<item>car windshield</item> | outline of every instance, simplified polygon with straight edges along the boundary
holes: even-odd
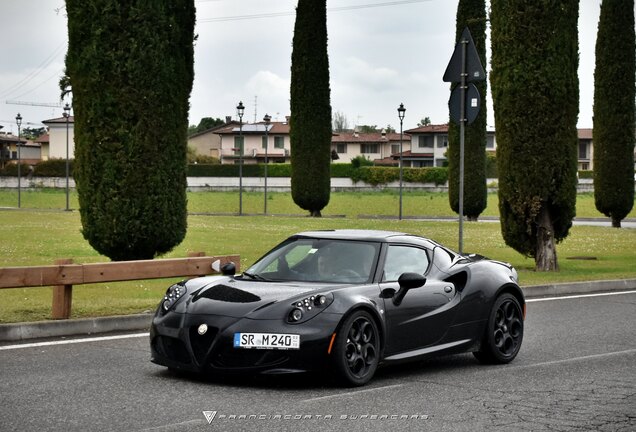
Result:
[[[244,275],[257,280],[322,282],[327,283],[366,283],[371,281],[375,269],[380,248],[379,243],[361,241],[301,238],[292,238],[282,243],[267,254],[251,267],[245,271]]]

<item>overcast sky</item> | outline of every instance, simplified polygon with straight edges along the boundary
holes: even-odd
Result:
[[[407,110],[403,129],[415,127],[420,120],[428,115],[434,124],[448,122],[449,85],[441,80],[454,48],[456,0],[328,0],[328,28],[332,110],[345,113],[351,127],[357,124],[399,127],[396,108],[403,102]],[[241,100],[246,107],[244,121],[260,121],[267,112],[275,120],[283,120],[289,113],[290,64],[296,0],[196,0],[198,37],[195,48],[195,78],[191,96],[190,124],[197,124],[202,117],[236,116],[236,104]],[[62,116],[62,108],[7,104],[6,100],[35,103],[59,103],[58,81],[63,71],[67,40],[64,0],[0,0],[3,19],[0,35],[3,47],[0,65],[0,122],[4,127],[3,131],[17,132],[15,117],[19,111],[23,118],[23,126],[40,127],[43,120]],[[600,0],[581,0],[579,24],[580,64],[580,100],[579,127],[592,127],[594,52]],[[492,106],[489,100],[488,125],[494,128]]]

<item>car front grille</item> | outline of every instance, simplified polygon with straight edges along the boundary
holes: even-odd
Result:
[[[207,356],[211,348],[215,338],[218,332],[218,328],[209,326],[205,334],[201,335],[198,332],[198,325],[190,326],[189,333],[190,343],[197,362],[200,365],[204,364],[206,356]]]
[[[282,364],[289,360],[288,354],[283,351],[260,350],[240,349],[231,347],[219,350],[214,353],[211,358],[211,363],[213,367],[231,368],[260,367],[268,367]]]

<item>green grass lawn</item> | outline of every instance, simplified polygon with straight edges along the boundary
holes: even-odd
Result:
[[[185,240],[166,257],[185,257],[189,251],[204,251],[209,255],[240,254],[243,269],[287,236],[302,230],[348,228],[397,230],[427,236],[456,250],[458,225],[455,221],[441,222],[383,219],[284,217],[243,216],[193,216],[188,217],[189,228]],[[534,261],[520,255],[504,244],[498,223],[465,223],[464,250],[485,255],[495,259],[510,262],[519,270],[521,285],[527,285],[571,281],[628,278],[636,278],[636,230],[575,226],[566,240],[557,246],[561,271],[557,273],[538,273],[533,271]],[[20,210],[0,210],[0,267],[52,264],[57,258],[72,258],[77,263],[104,262],[109,260],[96,253],[82,237],[79,212]],[[155,280],[76,286],[73,292],[73,318],[136,313],[153,310],[171,281]],[[0,322],[12,322],[41,320],[50,318],[51,288],[0,289]],[[396,196],[389,194],[359,194],[332,194],[332,204],[339,209],[325,214],[379,214],[386,203],[396,204]],[[230,194],[191,194],[190,206],[214,206],[219,201],[237,198]],[[432,194],[408,197],[415,201],[442,201],[442,197]],[[54,201],[60,194],[45,192],[42,202]],[[594,256],[597,260],[572,260],[567,257]],[[284,194],[274,195],[273,202],[287,200]],[[293,212],[282,206],[280,213],[300,213],[296,208]],[[256,200],[259,194],[247,197],[246,204]],[[209,212],[221,212],[220,206]]]
[[[395,191],[378,190],[371,192],[335,192],[331,194],[330,203],[323,211],[324,216],[343,215],[349,217],[365,215],[398,216],[399,194]],[[403,193],[403,216],[456,217],[455,213],[450,209],[446,193],[411,191]],[[190,192],[188,196],[188,211],[194,213],[232,214],[238,212],[239,196],[237,192]],[[22,208],[37,209],[64,209],[66,201],[65,191],[57,189],[22,190],[21,202]],[[294,204],[290,193],[268,193],[268,214],[303,215],[305,212]],[[605,218],[595,207],[593,194],[587,193],[577,195],[577,218]],[[243,192],[243,211],[247,214],[262,214],[264,206],[264,195],[259,192]],[[17,191],[0,190],[0,207],[17,207]],[[488,204],[481,216],[498,216],[498,195],[491,192],[488,196]],[[75,191],[70,193],[70,208],[75,209],[79,207]],[[636,218],[636,204],[628,216],[628,218]]]

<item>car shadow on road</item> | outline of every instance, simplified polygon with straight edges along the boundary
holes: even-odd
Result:
[[[157,371],[154,375],[170,380],[188,381],[194,383],[236,388],[278,389],[285,391],[323,388],[334,389],[344,387],[330,370],[307,373],[264,375],[239,373],[225,374],[216,373],[208,374],[200,374],[173,370],[163,369]],[[454,370],[464,370],[468,368],[479,368],[480,366],[476,359],[470,354],[459,354],[454,355],[435,357],[413,362],[381,366],[377,371],[370,384],[392,384],[396,381],[423,379],[439,373],[448,373]]]

